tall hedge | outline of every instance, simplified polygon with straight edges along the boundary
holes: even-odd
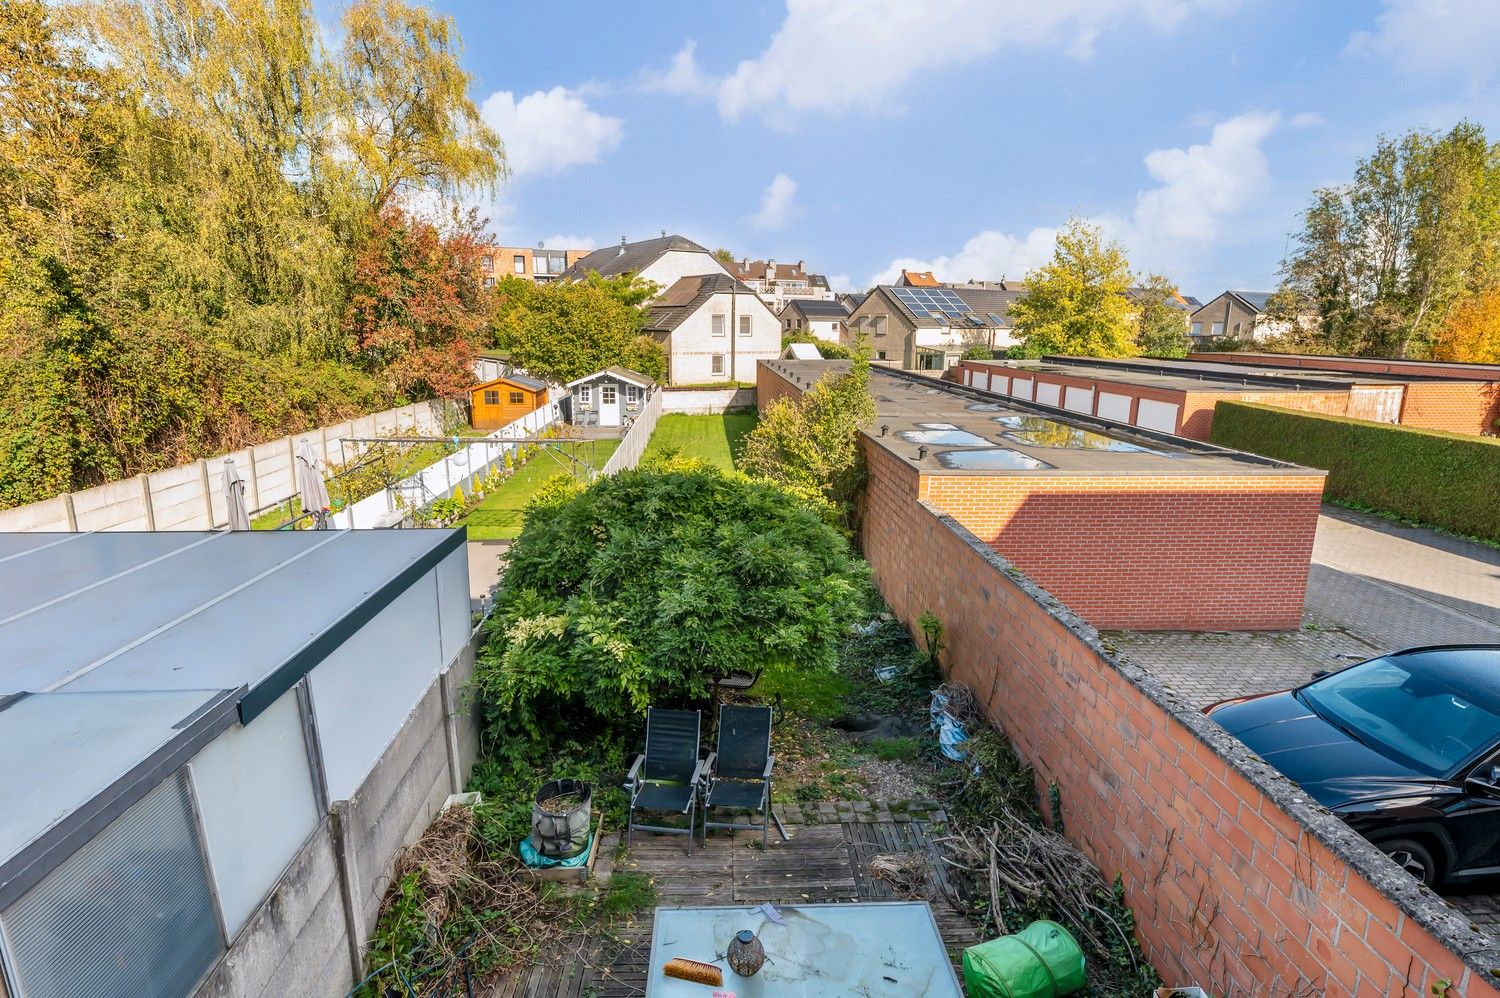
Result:
[[[1332,499],[1355,503],[1477,537],[1500,541],[1500,439],[1410,428],[1241,402],[1218,402],[1210,434],[1213,443],[1329,471],[1325,495]]]

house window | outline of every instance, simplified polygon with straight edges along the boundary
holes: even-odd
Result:
[[[887,360],[886,351],[877,351],[877,360]]]
[[[1216,336],[1221,336],[1224,331],[1224,322],[1213,322],[1211,328],[1211,335]]]
[[[480,260],[481,269],[487,273],[492,271],[494,264],[493,257],[489,256],[483,256]]]
[[[790,318],[784,320],[784,329],[790,330],[792,324]]]
[[[1239,336],[1241,329],[1241,322],[1236,322],[1233,327],[1233,335],[1237,337]]]
[[[721,337],[726,335],[725,328],[725,316],[721,314],[716,314],[711,317],[711,335],[717,337]]]
[[[739,318],[739,337],[748,337],[752,335],[753,325],[753,320],[751,315],[741,315]]]
[[[499,394],[498,390],[484,390],[484,405],[499,405]]]
[[[524,404],[524,397],[523,392],[513,391],[508,393],[509,403],[515,405]]]
[[[1193,322],[1191,326],[1191,335],[1194,337],[1200,337],[1202,333],[1202,322]]]
[[[641,395],[641,390],[639,386],[631,385],[625,386],[625,398],[628,405],[634,406],[639,403]]]
[[[578,389],[578,397],[580,405],[588,406],[592,404],[592,393],[591,386],[584,385]]]
[[[513,268],[515,274],[525,275],[525,267],[525,257],[519,253],[513,256]]]
[[[601,397],[600,402],[601,406],[614,406],[618,402],[616,385],[611,384],[601,385]]]
[[[488,289],[494,287],[495,283],[495,279],[488,276],[483,279],[483,286]]]
[[[724,373],[724,354],[713,354],[711,361],[711,373],[716,376],[722,376]]]

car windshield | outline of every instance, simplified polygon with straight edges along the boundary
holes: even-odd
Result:
[[[1297,694],[1314,711],[1370,747],[1430,776],[1447,778],[1500,740],[1500,716],[1469,698],[1451,684],[1422,671],[1404,666],[1398,658],[1380,658],[1347,669],[1303,687]]]

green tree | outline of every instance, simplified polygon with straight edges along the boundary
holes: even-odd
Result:
[[[1186,357],[1191,347],[1188,332],[1187,316],[1177,287],[1168,279],[1160,275],[1148,274],[1133,296],[1138,313],[1136,343],[1139,352],[1147,356],[1175,358]]]
[[[736,670],[755,672],[766,666],[831,671],[850,625],[859,618],[867,591],[867,573],[842,536],[780,488],[743,475],[677,462],[671,467],[622,472],[581,489],[566,478],[549,487],[529,506],[523,531],[512,549],[474,677],[492,743],[567,721],[587,730],[644,712],[647,707],[683,704],[708,698],[710,680]]]
[[[828,510],[845,528],[853,530],[857,522],[858,499],[867,475],[857,432],[875,420],[876,406],[870,392],[869,348],[863,343],[856,350],[849,372],[829,374],[798,398],[783,397],[763,408],[757,427],[746,436],[738,467],[748,474],[774,481]]]
[[[713,250],[712,256],[727,269],[736,263],[736,258],[730,250],[723,247]]]
[[[534,375],[564,383],[613,365],[622,365],[660,381],[666,376],[666,355],[661,345],[642,333],[646,312],[644,302],[655,293],[655,285],[627,277],[607,279],[591,273],[584,281],[534,285],[508,275],[497,287],[498,307],[495,320],[496,344],[510,352],[513,361]]]
[[[1081,356],[1122,357],[1134,354],[1135,331],[1131,322],[1132,305],[1125,296],[1132,283],[1130,269],[1123,250],[1117,243],[1105,240],[1101,228],[1075,216],[1058,234],[1053,259],[1026,277],[1026,292],[1009,306],[1026,355],[1034,358],[1048,353]]]
[[[400,191],[424,191],[450,197],[475,187],[492,187],[507,175],[502,142],[483,120],[469,93],[471,78],[460,66],[461,42],[452,20],[397,0],[358,0],[344,14],[344,52],[343,81],[349,117],[344,140],[371,183],[373,206],[380,210]]]
[[[1445,135],[1415,130],[1395,139],[1380,137],[1371,156],[1358,162],[1351,183],[1317,191],[1294,238],[1294,249],[1282,266],[1282,319],[1306,312],[1318,315],[1315,349],[1332,352],[1390,356],[1427,355],[1454,305],[1496,283],[1496,254],[1500,247],[1500,149],[1487,142],[1482,127],[1463,121]]]

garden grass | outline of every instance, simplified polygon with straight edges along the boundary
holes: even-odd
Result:
[[[743,447],[743,439],[756,425],[758,418],[755,413],[729,413],[717,415],[667,414],[661,417],[654,430],[643,459],[662,458],[674,452],[698,459],[725,470],[731,470]]]
[[[568,474],[558,460],[546,453],[538,453],[496,489],[487,493],[483,501],[471,511],[462,523],[466,527],[468,540],[512,540],[519,536],[523,524],[525,507],[547,481],[558,475]],[[578,458],[600,468],[619,445],[619,440],[601,439],[576,445]]]

